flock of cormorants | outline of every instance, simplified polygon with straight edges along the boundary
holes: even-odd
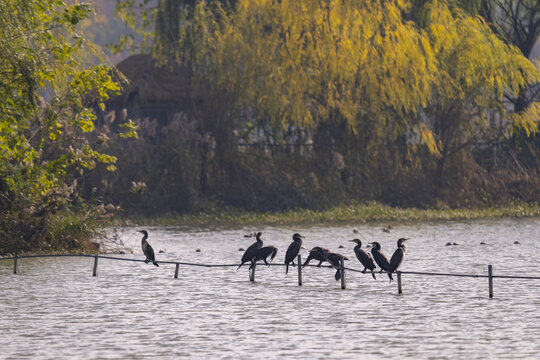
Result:
[[[360,263],[364,266],[363,273],[370,270],[374,280],[376,277],[374,271],[377,265],[380,269],[379,273],[386,271],[390,281],[393,281],[392,273],[396,271],[403,261],[405,250],[404,242],[409,238],[400,238],[397,242],[397,248],[389,260],[381,251],[381,245],[377,242],[368,243],[371,247],[371,254],[361,248],[362,244],[360,239],[349,240],[355,243],[354,251],[356,256]],[[263,247],[262,232],[256,233],[256,242],[249,246],[244,252],[237,270],[245,263],[250,263],[249,269],[252,269],[258,261],[262,260],[267,266],[273,261],[277,253],[278,249],[272,245]],[[304,267],[312,260],[319,260],[318,267],[324,262],[328,262],[332,268],[337,269],[335,276],[336,281],[339,281],[341,277],[341,260],[350,260],[345,256],[341,254],[332,252],[325,248],[317,246],[311,249],[307,258],[302,267]],[[286,274],[288,274],[289,264],[296,266],[294,261],[302,247],[303,235],[296,233],[292,236],[293,241],[289,246],[286,252],[284,261]],[[147,231],[143,230],[139,231],[144,235],[141,242],[142,250],[146,258],[145,263],[152,262],[155,266],[159,266],[155,259],[154,250],[147,241],[148,235]]]

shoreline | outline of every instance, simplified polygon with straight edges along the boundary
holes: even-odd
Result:
[[[153,217],[135,216],[114,216],[107,226],[209,226],[232,225],[237,226],[259,224],[275,225],[337,223],[364,223],[412,221],[463,220],[495,219],[500,218],[524,218],[540,216],[540,204],[517,204],[509,206],[480,208],[476,209],[435,209],[397,208],[375,203],[369,203],[360,205],[340,206],[325,210],[292,210],[280,212],[251,212],[234,209],[221,209],[193,214],[172,214]]]

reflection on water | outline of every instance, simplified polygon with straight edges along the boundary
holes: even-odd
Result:
[[[0,332],[2,336],[1,358],[17,359],[96,358],[225,358],[369,358],[537,358],[540,348],[537,338],[540,328],[540,281],[494,279],[495,299],[489,300],[487,279],[435,277],[403,275],[403,295],[397,295],[397,287],[383,275],[376,281],[368,274],[347,272],[347,290],[341,290],[331,269],[310,267],[303,271],[303,287],[297,287],[296,270],[286,276],[284,267],[257,267],[257,282],[249,283],[248,269],[180,267],[179,279],[174,279],[174,265],[163,264],[158,268],[148,264],[100,259],[97,278],[92,277],[93,258],[40,258],[19,260],[20,275],[12,275],[12,261],[0,261]],[[394,224],[391,233],[381,232],[382,224],[299,227],[275,227],[195,230],[168,228],[149,228],[149,242],[154,246],[158,260],[174,260],[213,264],[238,263],[242,253],[237,249],[249,246],[255,239],[242,236],[262,229],[265,245],[275,245],[279,250],[275,262],[282,263],[293,232],[305,235],[303,259],[312,246],[322,246],[349,256],[348,267],[363,269],[354,257],[352,238],[357,237],[365,242],[378,240],[386,256],[391,256],[398,237],[410,237],[402,270],[487,274],[487,264],[493,264],[494,274],[516,274],[535,275],[539,254],[540,219],[509,219],[493,221]],[[125,257],[142,257],[138,229],[120,229],[122,240],[135,251]],[[444,246],[449,241],[460,245]]]

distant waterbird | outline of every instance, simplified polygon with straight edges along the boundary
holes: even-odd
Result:
[[[249,246],[245,251],[243,255],[241,260],[241,264],[238,266],[237,270],[245,263],[251,261],[255,255],[256,251],[262,247],[263,243],[262,239],[261,238],[262,232],[258,232],[256,235],[256,242]]]
[[[374,279],[376,279],[374,272],[375,266],[375,264],[371,255],[362,249],[361,250],[362,242],[358,239],[349,240],[357,244],[354,248],[354,251],[357,258],[364,267],[362,273],[365,273],[367,269],[369,269]]]
[[[143,237],[141,241],[141,245],[143,253],[146,257],[145,263],[148,264],[148,262],[152,262],[154,265],[159,267],[159,264],[156,262],[155,257],[154,251],[152,247],[147,241],[148,236],[148,232],[145,230],[138,231],[143,234]]]
[[[295,267],[294,260],[297,256],[302,246],[302,240],[303,236],[297,233],[296,232],[293,236],[293,241],[289,246],[287,250],[284,263],[285,263],[286,267],[286,274],[288,273],[289,263],[293,263],[291,264]],[[297,265],[300,266],[300,264]]]
[[[389,271],[390,265],[388,260],[386,256],[380,251],[381,247],[379,243],[377,242],[371,242],[370,245],[372,246],[371,253],[373,257],[374,260],[380,269],[380,272],[384,271],[383,270],[388,272],[388,276],[391,282],[393,279],[391,272]]]

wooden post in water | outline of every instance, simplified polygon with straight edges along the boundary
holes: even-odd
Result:
[[[302,274],[301,259],[301,255],[298,255],[297,261],[298,271],[298,286],[302,286]]]
[[[489,289],[489,298],[493,298],[493,280],[492,265],[488,265],[488,271]]]
[[[344,262],[344,258],[341,258],[340,261],[340,265],[341,283],[341,289],[346,289],[345,271]]]
[[[14,258],[13,273],[16,274],[17,274],[17,267],[18,259],[18,255],[19,254],[15,253]]]
[[[93,276],[96,277],[97,275],[98,258],[99,258],[98,254],[96,254],[94,258],[94,259]]]
[[[255,274],[256,266],[256,262],[254,262],[252,268],[251,272],[250,273],[250,280],[251,282],[255,282]]]
[[[397,271],[397,275],[398,289],[398,294],[402,294],[402,283],[401,272],[399,271]]]
[[[179,263],[176,263],[175,269],[175,273],[174,277],[175,279],[178,278],[179,267]]]

